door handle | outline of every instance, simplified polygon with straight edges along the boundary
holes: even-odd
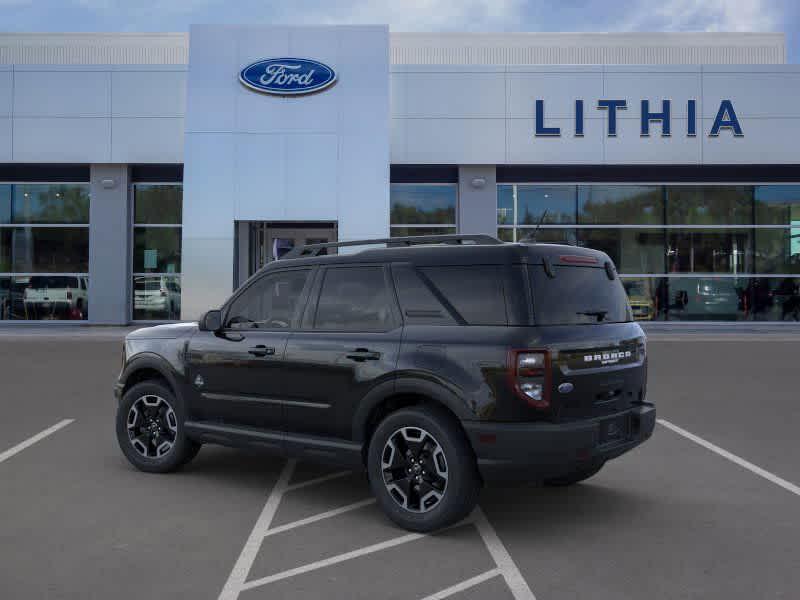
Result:
[[[257,345],[250,348],[248,351],[249,354],[260,357],[271,356],[275,354],[275,347],[268,347],[264,345]]]
[[[369,360],[378,360],[382,357],[380,352],[374,352],[364,348],[358,348],[346,354],[347,358],[354,361],[361,362]]]

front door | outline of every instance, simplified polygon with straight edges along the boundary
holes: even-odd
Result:
[[[284,361],[283,378],[287,385],[287,431],[349,439],[356,406],[372,387],[392,378],[396,366],[402,332],[400,317],[393,295],[387,269],[381,265],[327,267],[320,272],[305,313],[302,330],[292,333],[288,342]]]
[[[187,354],[188,376],[193,388],[192,413],[196,419],[264,430],[282,430],[284,425],[283,400],[285,392],[281,376],[286,346],[290,333],[297,325],[312,272],[312,268],[294,268],[268,273],[253,280],[232,299],[224,313],[224,325],[220,332],[199,332],[191,338]]]

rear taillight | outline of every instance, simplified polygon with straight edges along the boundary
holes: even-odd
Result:
[[[70,290],[68,290],[66,294],[66,296],[68,300],[72,300],[73,296],[72,291]]]
[[[530,405],[539,409],[549,408],[550,402],[550,356],[547,350],[512,350],[509,355],[509,363],[508,367],[510,383],[516,394]]]

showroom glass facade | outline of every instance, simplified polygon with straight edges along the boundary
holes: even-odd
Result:
[[[565,185],[499,184],[497,192],[497,214],[498,238],[508,241],[520,241],[533,234],[539,221],[543,224],[535,236],[537,241],[572,244],[603,250],[613,259],[624,283],[637,320],[800,320],[800,185],[701,185],[697,184],[643,185]]]
[[[136,321],[143,320],[176,320],[180,318],[181,298],[181,234],[183,193],[182,185],[178,183],[138,183],[133,185],[132,238],[132,319]]]
[[[86,320],[88,316],[89,260],[89,185],[85,183],[21,183],[0,183],[0,320]]]
[[[457,183],[392,183],[390,187],[390,224],[392,237],[405,236],[448,234],[457,233],[457,207],[458,187]]]

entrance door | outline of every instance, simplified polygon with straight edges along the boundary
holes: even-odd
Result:
[[[289,251],[298,246],[320,243],[337,242],[337,229],[335,223],[304,223],[300,222],[286,223],[264,222],[252,222],[250,226],[250,239],[251,255],[249,276],[253,274],[268,263],[283,258]],[[331,252],[336,253],[334,248]]]

